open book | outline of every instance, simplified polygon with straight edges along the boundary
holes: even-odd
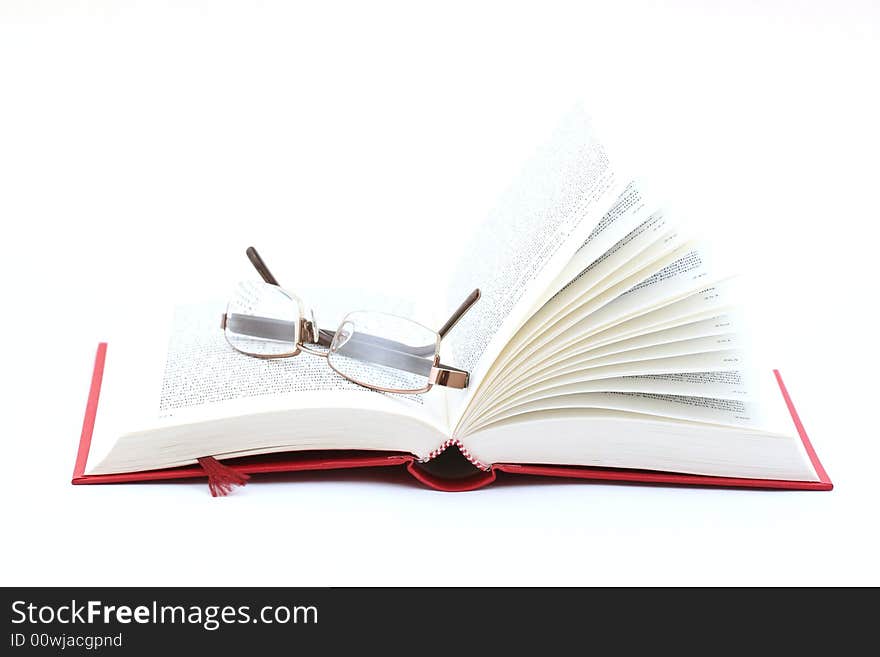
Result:
[[[475,287],[482,296],[442,343],[443,360],[471,372],[464,390],[436,386],[423,395],[376,392],[351,383],[308,354],[274,360],[253,359],[230,348],[218,324],[224,301],[177,307],[169,329],[144,325],[144,336],[101,349],[75,477],[75,484],[198,475],[197,458],[211,456],[245,472],[405,463],[416,476],[439,487],[462,489],[485,484],[499,471],[638,480],[825,489],[831,486],[805,435],[777,374],[751,359],[731,280],[715,277],[701,251],[633,181],[617,169],[580,111],[572,113],[523,171],[476,234],[447,287],[448,309],[452,309]],[[378,309],[421,318],[424,312],[383,299]],[[312,299],[320,318],[333,316],[332,300],[325,295]],[[161,334],[164,355],[143,345]]]

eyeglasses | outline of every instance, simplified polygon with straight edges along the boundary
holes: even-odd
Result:
[[[441,340],[480,297],[480,291],[475,289],[439,330],[435,331],[412,320],[383,312],[357,311],[346,314],[335,333],[319,328],[313,311],[305,313],[305,306],[299,297],[281,288],[256,250],[250,246],[245,253],[265,282],[248,281],[239,284],[221,320],[226,339],[233,349],[249,356],[268,359],[294,357],[303,351],[325,358],[332,369],[345,378],[364,387],[383,392],[414,394],[426,393],[434,385],[463,389],[468,386],[469,372],[441,364],[439,355]]]

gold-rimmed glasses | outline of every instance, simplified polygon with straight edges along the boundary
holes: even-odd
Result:
[[[474,290],[439,330],[434,330],[410,319],[376,311],[356,311],[348,313],[334,332],[319,328],[313,312],[308,312],[300,298],[281,287],[255,249],[250,246],[246,254],[264,281],[244,281],[238,285],[220,322],[228,343],[239,352],[256,358],[284,358],[297,356],[303,351],[326,359],[331,368],[345,378],[364,387],[384,392],[414,394],[426,393],[434,385],[467,388],[469,375],[466,371],[440,363],[441,340],[480,297],[479,289]]]

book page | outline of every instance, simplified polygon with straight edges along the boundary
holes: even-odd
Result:
[[[593,357],[591,353],[584,357],[566,360],[551,368],[546,369],[522,380],[518,385],[508,385],[506,394],[496,396],[480,406],[480,416],[481,420],[489,416],[499,408],[505,408],[519,402],[522,397],[536,390],[544,390],[568,385],[583,380],[592,370],[610,365],[638,362],[646,362],[668,358],[720,351],[738,350],[740,338],[734,334],[705,337],[697,339],[666,343],[639,349],[626,351],[602,357]],[[697,381],[692,379],[688,387],[689,391]],[[673,394],[700,394],[692,391],[687,393],[677,392]],[[710,381],[704,380],[708,388]],[[707,391],[706,396],[711,396]]]
[[[226,305],[222,302],[178,306],[175,312],[167,353],[159,406],[159,417],[170,418],[183,409],[201,407],[206,413],[210,407],[215,407],[218,413],[226,412],[220,407],[224,402],[259,397],[283,398],[300,393],[348,391],[389,397],[402,405],[425,405],[425,395],[395,395],[375,392],[346,379],[330,368],[326,359],[304,352],[295,357],[268,359],[255,358],[237,352],[227,342],[218,323]]]
[[[448,434],[444,388],[435,388],[425,395],[397,395],[372,391],[351,382],[334,372],[324,358],[303,352],[296,357],[266,360],[250,357],[235,351],[227,342],[219,323],[227,303],[221,297],[214,301],[180,305],[171,312],[146,312],[109,344],[97,418],[87,468],[99,463],[121,436],[135,432],[146,432],[178,426],[294,409],[325,408],[359,409],[414,418]],[[348,309],[364,307],[406,315],[411,311],[403,304],[358,293],[323,291],[317,294],[306,291],[303,297],[307,304],[314,302],[321,326],[333,329]]]
[[[436,386],[424,394],[397,394],[374,391],[346,379],[331,368],[325,358],[305,352],[290,358],[263,359],[241,354],[229,345],[220,326],[220,318],[225,310],[225,301],[217,301],[178,306],[175,311],[168,343],[157,416],[164,424],[193,421],[251,413],[334,404],[340,407],[364,408],[411,415],[447,432],[445,388]],[[307,290],[301,295],[307,308],[314,307],[321,327],[332,331],[350,309],[363,308],[411,317],[411,303],[364,292]]]
[[[810,481],[817,481],[818,477],[788,416],[786,429],[779,433],[679,419],[669,419],[661,415],[610,410],[605,408],[579,408],[575,407],[538,411],[501,421],[470,437],[468,447],[472,455],[484,463],[561,464],[649,470],[719,476]],[[778,406],[784,411],[785,405],[777,388]]]
[[[513,371],[519,370],[523,359],[575,324],[593,310],[609,302],[634,283],[648,276],[647,270],[652,273],[673,260],[675,254],[683,245],[678,235],[666,227],[662,214],[656,213],[639,225],[600,257],[592,262],[530,317],[504,347],[500,356],[493,365],[490,385],[496,386]]]
[[[456,399],[454,406],[459,409],[473,396],[485,374],[506,343],[527,318],[532,309],[618,198],[624,186],[583,112],[579,110],[568,116],[550,141],[528,165],[485,222],[479,226],[448,288],[449,304],[454,306],[474,288],[482,290],[480,299],[447,339],[456,365],[471,372],[472,382],[467,391]]]
[[[541,362],[538,368],[522,374],[530,383],[546,375],[551,375],[558,369],[574,363],[651,346],[680,342],[700,338],[730,334],[737,335],[738,322],[734,316],[726,314],[707,319],[651,331],[632,337],[616,340],[604,338],[604,334],[596,334],[589,340],[575,343]]]
[[[688,373],[738,371],[749,367],[745,352],[733,349],[658,358],[649,360],[623,362],[595,367],[584,370],[578,365],[560,371],[554,376],[541,381],[562,386],[578,382],[588,382],[625,377],[683,374]],[[520,389],[516,389],[509,396],[499,397],[493,402],[481,407],[480,412],[467,415],[456,430],[457,437],[463,437],[473,432],[487,421],[495,421],[494,416],[498,409],[508,407],[504,402],[518,394]],[[518,402],[511,402],[510,407],[518,406]],[[487,412],[488,408],[495,408],[495,411]]]
[[[748,401],[737,399],[721,399],[698,396],[688,396],[635,392],[596,392],[555,395],[520,405],[495,415],[492,419],[481,423],[476,429],[482,430],[496,423],[522,415],[544,411],[563,409],[578,410],[587,418],[593,409],[609,410],[657,416],[670,419],[748,428],[761,428],[760,406]]]
[[[512,346],[505,349],[479,399],[467,409],[463,421],[467,422],[480,413],[486,405],[520,379],[542,366],[543,362],[580,343],[586,348],[591,347],[589,337],[629,318],[619,316],[622,312],[645,314],[658,307],[669,304],[693,291],[700,290],[698,283],[704,280],[706,274],[698,253],[686,244],[617,283],[554,321],[546,321],[539,332],[530,340],[523,343],[518,353],[511,354]],[[711,297],[711,304],[705,301],[701,310],[708,311],[710,305],[723,303],[723,296],[718,290],[706,296]],[[615,317],[615,321],[595,325],[610,317]],[[645,296],[645,289],[655,293]]]
[[[657,213],[646,201],[636,182],[630,182],[623,190],[613,206],[602,218],[551,286],[547,290],[533,311],[537,311],[540,307],[556,295],[558,290],[562,290],[600,259],[604,257],[631,233]]]
[[[626,392],[684,396],[688,397],[699,396],[721,399],[751,399],[752,394],[746,381],[747,377],[745,372],[736,370],[731,371],[682,373],[617,377],[587,381],[583,381],[577,376],[563,377],[530,387],[521,394],[500,406],[498,410],[507,410],[521,404],[560,395],[594,392]],[[485,413],[484,417],[489,420],[495,413]]]

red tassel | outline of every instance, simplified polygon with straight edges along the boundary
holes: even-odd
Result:
[[[234,469],[223,464],[213,457],[212,456],[197,458],[198,462],[208,476],[208,484],[212,497],[227,496],[232,490],[234,486],[244,486],[250,477],[246,473],[241,473]]]

